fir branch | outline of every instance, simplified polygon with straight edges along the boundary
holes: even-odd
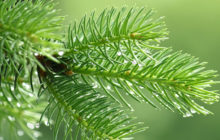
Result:
[[[205,88],[218,83],[212,80],[216,75],[216,71],[206,70],[202,70],[204,69],[203,65],[206,63],[199,63],[197,59],[187,54],[183,54],[180,52],[172,53],[170,49],[168,49],[154,54],[153,57],[161,62],[157,63],[145,58],[142,62],[146,65],[141,66],[137,65],[139,64],[133,65],[131,61],[126,64],[121,64],[111,69],[101,71],[95,67],[83,66],[78,65],[80,64],[74,64],[75,66],[71,69],[76,73],[82,74],[86,78],[88,83],[96,83],[96,87],[101,87],[107,89],[108,94],[115,96],[116,90],[112,90],[112,87],[118,88],[118,90],[123,90],[133,97],[135,99],[140,102],[143,100],[148,103],[149,103],[155,107],[157,106],[151,101],[149,94],[169,109],[175,108],[185,115],[192,115],[191,112],[196,113],[194,112],[205,114],[211,113],[210,112],[194,102],[193,99],[198,99],[208,104],[211,104],[218,101],[219,95],[214,91],[210,91]],[[161,60],[158,58],[164,58]],[[148,94],[144,93],[147,92]]]
[[[123,8],[119,10],[113,8],[104,10],[98,17],[94,12],[88,17],[83,17],[80,23],[76,23],[68,29],[67,40],[63,43],[64,38],[58,33],[61,28],[62,17],[56,15],[53,2],[24,0],[26,1],[7,0],[2,0],[0,3],[0,113],[0,124],[9,126],[7,130],[11,127],[16,135],[16,131],[22,129],[34,140],[35,130],[25,125],[30,122],[36,122],[38,117],[41,121],[46,116],[50,125],[53,126],[54,134],[54,139],[58,139],[58,135],[64,125],[64,139],[102,139],[119,140],[138,132],[145,130],[139,123],[133,123],[134,119],[130,118],[119,104],[125,105],[132,109],[132,107],[124,97],[124,92],[131,96],[130,97],[139,102],[146,102],[158,109],[158,102],[168,109],[172,110],[176,109],[187,117],[192,116],[193,113],[211,114],[212,113],[196,102],[210,104],[217,102],[220,98],[216,91],[209,90],[209,87],[220,82],[212,80],[217,76],[216,71],[208,70],[204,67],[205,63],[201,63],[198,59],[188,54],[180,52],[174,52],[169,48],[161,47],[159,43],[167,38],[168,33],[164,22],[160,18],[155,20],[152,18],[153,10],[139,9],[129,9]],[[49,97],[47,108],[45,107],[45,97]],[[112,100],[102,94],[105,92]],[[35,100],[39,100],[40,104],[35,104]],[[33,103],[33,108],[28,107]],[[40,119],[39,113],[42,114]],[[3,133],[1,128],[0,132]]]
[[[102,89],[115,100],[118,101],[117,97],[126,105],[132,109],[130,104],[126,102],[121,92],[126,92],[134,99],[139,102],[145,101],[155,107],[158,107],[151,100],[151,96],[152,96],[167,109],[172,110],[175,108],[186,116],[191,116],[194,112],[205,114],[205,115],[211,113],[193,100],[200,100],[208,104],[211,104],[219,100],[219,95],[214,91],[210,91],[206,88],[219,82],[211,80],[216,77],[216,71],[209,70],[205,70],[204,63],[200,63],[198,59],[186,54],[179,52],[172,52],[172,50],[168,48],[160,48],[159,50],[149,45],[152,44],[152,39],[157,40],[165,39],[166,32],[167,33],[163,22],[155,22],[149,23],[151,10],[146,15],[138,14],[144,12],[144,9],[137,10],[138,15],[131,9],[126,13],[123,9],[118,12],[114,9],[108,11],[106,10],[96,19],[93,13],[88,20],[84,17],[79,24],[77,29],[75,24],[73,29],[69,31],[69,35],[66,47],[75,51],[72,53],[67,53],[68,58],[73,57],[73,65],[71,61],[68,65],[72,65],[72,71],[82,75],[82,79],[88,83],[93,83]],[[109,20],[114,17],[117,20]],[[122,15],[123,11],[127,14]]]
[[[167,33],[167,29],[163,27],[165,27],[165,23],[161,20],[162,18],[157,19],[152,21],[151,17],[153,13],[152,9],[148,11],[144,8],[140,9],[130,9],[129,11],[124,8],[118,11],[113,8],[110,10],[104,10],[97,18],[93,12],[87,20],[86,16],[81,20],[79,24],[75,23],[72,28],[72,30],[70,26],[68,36],[69,40],[67,46],[69,50],[70,55],[73,53],[77,53],[81,52],[82,55],[89,54],[92,50],[100,55],[110,59],[106,53],[107,49],[111,49],[118,53],[124,53],[120,51],[127,46],[123,45],[123,44],[130,40],[132,45],[139,44],[139,46],[134,48],[135,49],[137,51],[144,52],[144,54],[150,57],[144,50],[149,48],[158,49],[162,49],[162,47],[157,47],[154,42],[159,42],[166,39]],[[133,55],[132,59],[136,59],[132,51],[134,50],[128,50],[129,49],[134,49],[132,48],[128,48],[127,47],[128,53]],[[92,61],[93,59],[89,57],[86,57]],[[142,43],[147,41],[149,43]]]
[[[55,61],[58,61],[53,55],[57,53],[63,49],[63,45],[54,40],[62,39],[60,38],[62,37],[56,34],[61,27],[62,17],[57,16],[57,11],[53,9],[54,4],[50,2],[39,1],[33,2],[30,0],[20,1],[12,0],[7,1],[0,1],[0,50],[0,82],[3,82],[2,79],[6,80],[9,79],[14,79],[14,87],[18,86],[17,85],[17,80],[19,77],[29,76],[25,79],[32,79],[32,74],[35,70],[37,65],[43,69],[45,68],[39,62],[36,58],[36,56],[41,55],[45,56]],[[30,74],[30,68],[32,72]]]
[[[70,77],[58,75],[52,75],[48,76],[47,83],[48,83],[47,92],[49,92],[50,96],[49,104],[45,112],[48,112],[48,118],[55,118],[54,131],[54,139],[56,139],[62,122],[65,126],[64,139],[71,138],[71,139],[80,137],[83,139],[95,139],[93,140],[102,139],[117,140],[128,136],[134,133],[139,132],[145,130],[145,128],[139,128],[140,123],[134,124],[128,123],[134,119],[128,117],[120,107],[115,106],[115,104],[109,102],[105,96],[102,96],[98,93],[93,91],[90,85],[85,84],[81,84],[77,82],[77,76]],[[77,129],[79,131],[73,131]],[[75,132],[73,134],[69,132]]]

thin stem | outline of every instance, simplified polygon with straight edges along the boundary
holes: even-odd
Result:
[[[101,77],[121,78],[123,79],[130,80],[144,81],[151,82],[157,82],[167,84],[184,87],[187,87],[187,85],[183,84],[186,82],[182,81],[178,81],[169,79],[163,79],[163,78],[144,76],[143,78],[143,75],[137,75],[137,73],[134,73],[130,74],[130,70],[119,73],[120,72],[112,70],[110,71],[107,70],[99,71],[95,68],[89,68],[77,66],[74,66],[72,69],[73,72],[76,73],[82,74],[93,75]]]

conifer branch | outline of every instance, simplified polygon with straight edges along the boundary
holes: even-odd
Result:
[[[157,22],[153,22],[150,18],[152,11],[146,12],[146,15],[140,14],[146,9],[134,10],[135,9],[127,10],[123,9],[118,12],[114,9],[110,10],[106,10],[97,17],[93,14],[86,20],[85,16],[78,25],[75,24],[72,30],[69,30],[69,40],[66,45],[69,50],[73,49],[73,53],[67,53],[67,57],[72,57],[73,61],[68,64],[74,72],[82,75],[82,78],[85,82],[94,84],[97,90],[102,89],[115,100],[118,101],[117,97],[127,106],[132,109],[131,105],[126,102],[122,94],[125,92],[138,102],[146,102],[157,108],[157,106],[151,99],[150,95],[166,108],[170,110],[176,109],[185,116],[191,116],[194,112],[205,114],[205,115],[211,113],[202,106],[197,104],[194,100],[200,100],[208,104],[211,104],[219,100],[219,95],[214,91],[210,91],[206,88],[218,82],[211,80],[216,77],[216,71],[209,70],[205,70],[204,63],[200,63],[197,58],[181,52],[172,52],[170,48],[154,47],[159,45],[158,42],[152,42],[152,40],[165,40],[167,32],[163,21]],[[110,19],[115,18],[115,20]]]
[[[101,95],[93,90],[89,85],[77,83],[77,76],[70,77],[59,75],[52,75],[48,77],[47,81],[48,83],[47,91],[51,95],[50,99],[50,103],[47,108],[48,109],[44,112],[48,112],[50,118],[55,117],[54,134],[54,139],[58,139],[57,138],[59,131],[60,126],[63,122],[66,127],[64,134],[65,134],[64,139],[70,138],[73,139],[73,138],[77,139],[78,135],[80,135],[82,139],[102,139],[117,140],[123,138],[128,135],[145,130],[145,128],[138,128],[141,123],[133,124],[128,123],[134,119],[128,117],[120,107],[115,106],[114,103],[108,102],[106,97]],[[77,129],[81,131],[73,131]],[[69,132],[74,132],[74,136],[72,133]],[[57,111],[59,113],[53,113]]]
[[[207,115],[212,113],[201,105],[202,103],[213,104],[219,100],[219,95],[216,90],[210,90],[209,87],[220,82],[214,80],[218,73],[213,70],[207,70],[204,63],[199,62],[198,58],[191,56],[180,51],[174,52],[170,48],[162,47],[159,42],[167,39],[168,33],[163,18],[153,19],[153,10],[148,10],[144,8],[138,9],[133,8],[129,9],[124,8],[120,9],[105,9],[98,17],[94,12],[89,16],[83,17],[81,21],[69,27],[66,38],[61,35],[62,23],[63,17],[57,16],[57,10],[54,9],[54,2],[24,0],[25,1],[9,0],[2,0],[0,3],[0,113],[0,126],[4,124],[5,129],[0,129],[0,139],[3,133],[6,139],[11,139],[4,130],[12,128],[12,138],[26,134],[32,139],[36,139],[39,133],[34,125],[38,120],[46,122],[45,125],[50,125],[54,132],[53,139],[57,139],[61,132],[60,130],[64,127],[64,139],[118,140],[130,137],[135,133],[143,131],[146,129],[141,123],[135,123],[134,119],[128,116],[124,105],[133,110],[132,105],[123,97],[126,93],[132,98],[138,102],[145,102],[159,109],[158,103],[168,109],[173,111],[176,109],[186,117],[192,116],[195,113]]]

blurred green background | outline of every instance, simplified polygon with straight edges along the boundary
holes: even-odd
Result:
[[[120,8],[126,5],[129,7],[141,7],[143,6],[153,8],[157,11],[157,15],[164,16],[170,33],[170,39],[164,42],[163,45],[172,46],[176,50],[182,50],[195,56],[200,57],[200,60],[209,62],[207,66],[210,69],[217,69],[220,73],[220,54],[219,56],[220,48],[220,0],[144,0],[57,0],[59,3],[58,7],[63,15],[68,15],[66,19],[66,25],[76,20],[80,20],[83,15],[88,14],[95,9],[96,11],[100,12],[105,8],[116,7]],[[214,115],[205,116],[199,115],[189,118],[184,118],[180,115],[166,110],[156,111],[152,107],[145,104],[138,104],[134,102],[136,110],[134,114],[140,119],[138,120],[145,122],[145,125],[151,127],[146,131],[135,135],[135,140],[220,140],[220,102],[208,107],[206,107],[215,113]],[[45,133],[41,140],[47,140],[52,138],[48,136],[52,133]],[[48,131],[46,128],[44,132]],[[220,86],[217,86],[218,90]]]

